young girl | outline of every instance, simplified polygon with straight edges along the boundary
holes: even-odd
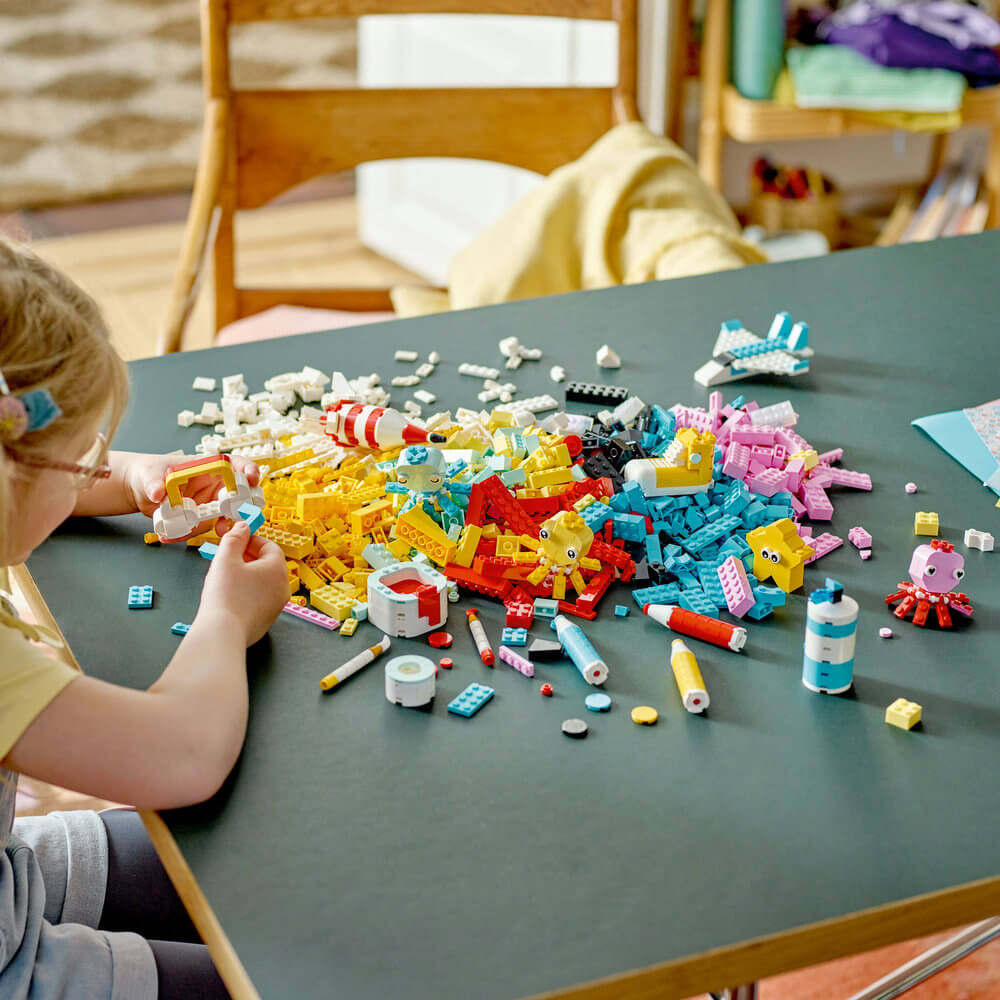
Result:
[[[13,822],[16,776],[20,773],[99,797],[153,809],[190,805],[214,794],[239,756],[247,720],[246,648],[264,635],[288,597],[284,558],[278,546],[251,536],[242,521],[228,529],[206,575],[200,607],[189,632],[158,680],[146,692],[123,688],[78,673],[33,639],[59,643],[49,631],[20,622],[6,593],[0,593],[0,957],[0,996],[8,1000],[68,1000],[224,997],[228,995],[169,882],[135,811],[67,812]],[[78,287],[29,252],[0,240],[0,590],[8,592],[7,567],[21,563],[68,516],[143,512],[149,516],[165,495],[164,471],[177,458],[108,452],[106,445],[125,410],[128,388],[126,368],[112,347],[96,305]],[[221,483],[204,475],[189,482],[186,492],[200,502],[213,496]],[[235,461],[255,486],[260,474],[252,463]]]

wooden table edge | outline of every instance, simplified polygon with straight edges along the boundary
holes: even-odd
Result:
[[[699,953],[566,988],[534,995],[530,1000],[683,1000],[696,994],[755,981],[773,975],[894,944],[1000,914],[1000,879],[998,875]],[[138,810],[166,872],[205,943],[233,1000],[262,1000],[164,820],[153,810]],[[11,574],[37,620],[62,633],[26,566],[16,567]],[[65,658],[77,669],[81,668],[64,637]]]

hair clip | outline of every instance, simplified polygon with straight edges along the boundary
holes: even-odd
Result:
[[[52,424],[62,413],[48,389],[36,389],[14,395],[10,390],[2,371],[0,371],[0,442],[7,443],[18,440],[28,431],[40,430]]]

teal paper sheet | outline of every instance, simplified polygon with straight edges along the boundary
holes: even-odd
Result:
[[[949,412],[926,416],[913,420],[912,424],[925,433],[973,475],[1000,497],[1000,466],[963,411],[957,410]]]

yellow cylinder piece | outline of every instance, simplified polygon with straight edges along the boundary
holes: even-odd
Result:
[[[693,713],[700,713],[709,706],[709,698],[705,683],[694,655],[682,640],[676,639],[672,642],[671,665],[677,686],[686,710]]]

